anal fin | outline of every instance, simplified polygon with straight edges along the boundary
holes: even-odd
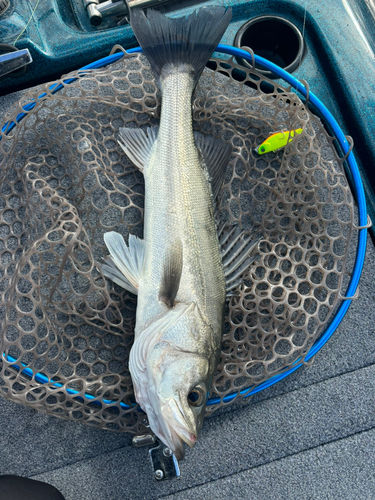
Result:
[[[145,250],[145,242],[133,235],[129,235],[129,246],[127,246],[122,235],[112,231],[104,234],[104,240],[111,255],[106,259],[106,264],[102,265],[102,271],[105,276],[132,293],[137,294],[143,271],[143,266]]]
[[[227,168],[232,150],[231,146],[220,139],[216,139],[209,135],[204,135],[195,130],[194,134],[195,142],[202,155],[208,171],[211,182],[211,187],[214,200],[219,192],[225,176],[226,168]]]
[[[118,142],[131,161],[142,171],[147,163],[152,148],[157,138],[159,126],[154,126],[147,129],[147,134],[143,129],[123,128],[119,128],[119,138]]]

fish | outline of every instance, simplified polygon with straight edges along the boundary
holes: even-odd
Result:
[[[122,236],[114,231],[105,233],[104,238],[109,254],[101,268],[105,276],[137,296],[136,320],[133,345],[130,352],[129,365],[136,401],[146,413],[151,430],[181,460],[185,454],[184,443],[193,448],[201,429],[212,379],[220,359],[224,308],[227,296],[238,285],[245,270],[252,261],[257,239],[246,239],[240,228],[217,222],[216,202],[232,152],[231,147],[220,139],[193,131],[192,98],[197,81],[230,22],[232,9],[214,7],[199,9],[186,18],[169,18],[152,9],[133,11],[130,20],[135,36],[149,61],[162,93],[160,124],[146,129],[122,128],[119,132],[119,143],[131,161],[143,173],[145,182],[144,239],[129,234],[128,245]]]
[[[294,130],[288,131],[284,131],[271,134],[267,139],[253,150],[260,155],[270,152],[274,152],[278,150],[283,148],[293,140],[295,136],[300,135],[303,131],[302,127]]]

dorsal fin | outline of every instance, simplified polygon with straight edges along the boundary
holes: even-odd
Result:
[[[119,128],[119,144],[132,162],[142,171],[147,163],[152,148],[157,138],[159,126],[154,126],[147,129],[147,134],[143,129],[123,128]]]
[[[176,239],[168,249],[164,262],[164,271],[159,294],[159,300],[164,303],[170,309],[174,307],[175,299],[177,295],[180,283],[182,273],[183,261],[183,253],[181,239]]]
[[[106,260],[106,264],[102,265],[103,274],[119,285],[131,292],[137,294],[140,281],[142,277],[145,248],[145,242],[133,235],[129,235],[129,246],[127,246],[122,235],[116,232],[111,231],[104,235],[104,240],[111,255]]]
[[[194,134],[195,142],[202,155],[208,171],[211,183],[213,198],[215,199],[219,192],[225,176],[226,169],[228,165],[232,149],[231,146],[220,139],[217,139],[209,135],[204,135],[195,130]]]

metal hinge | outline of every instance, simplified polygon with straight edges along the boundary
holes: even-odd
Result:
[[[105,18],[116,18],[120,19],[125,17],[128,13],[128,9],[125,0],[109,0],[102,2],[98,0],[82,0],[87,13],[90,23],[94,26],[99,26]]]
[[[169,3],[176,0],[108,0],[104,1],[98,0],[82,0],[91,24],[94,26],[99,26],[105,18],[114,18],[118,20],[128,18],[130,11],[134,8],[146,8],[162,4]]]
[[[132,441],[134,447],[138,447],[149,446],[149,454],[155,479],[159,481],[167,479],[172,479],[180,476],[180,472],[177,459],[169,448],[162,443],[156,436],[150,435],[144,435],[140,436],[135,436]]]

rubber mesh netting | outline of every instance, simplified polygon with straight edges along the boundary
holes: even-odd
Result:
[[[15,121],[25,104],[34,103],[33,110],[0,140],[1,181],[0,186],[0,254],[1,332],[0,393],[7,398],[61,418],[70,419],[108,429],[138,433],[149,432],[146,415],[136,406],[128,366],[135,320],[136,297],[104,278],[99,266],[107,252],[102,235],[112,229],[127,238],[130,233],[143,237],[144,178],[123,152],[117,142],[119,126],[146,128],[159,122],[160,94],[147,60],[139,53],[99,70],[78,71],[59,81],[59,86],[48,84],[30,90],[7,115],[6,121]],[[337,306],[344,283],[345,265],[353,227],[353,200],[334,141],[295,94],[250,69],[241,68],[232,60],[213,59],[198,83],[193,102],[194,129],[231,143],[233,151],[217,206],[221,219],[236,223],[248,233],[262,234],[257,259],[245,273],[243,285],[228,299],[220,364],[215,374],[210,396],[222,401],[206,409],[209,414],[224,404],[223,397],[263,382],[305,356]],[[285,150],[259,156],[252,150],[273,132],[304,128]]]

